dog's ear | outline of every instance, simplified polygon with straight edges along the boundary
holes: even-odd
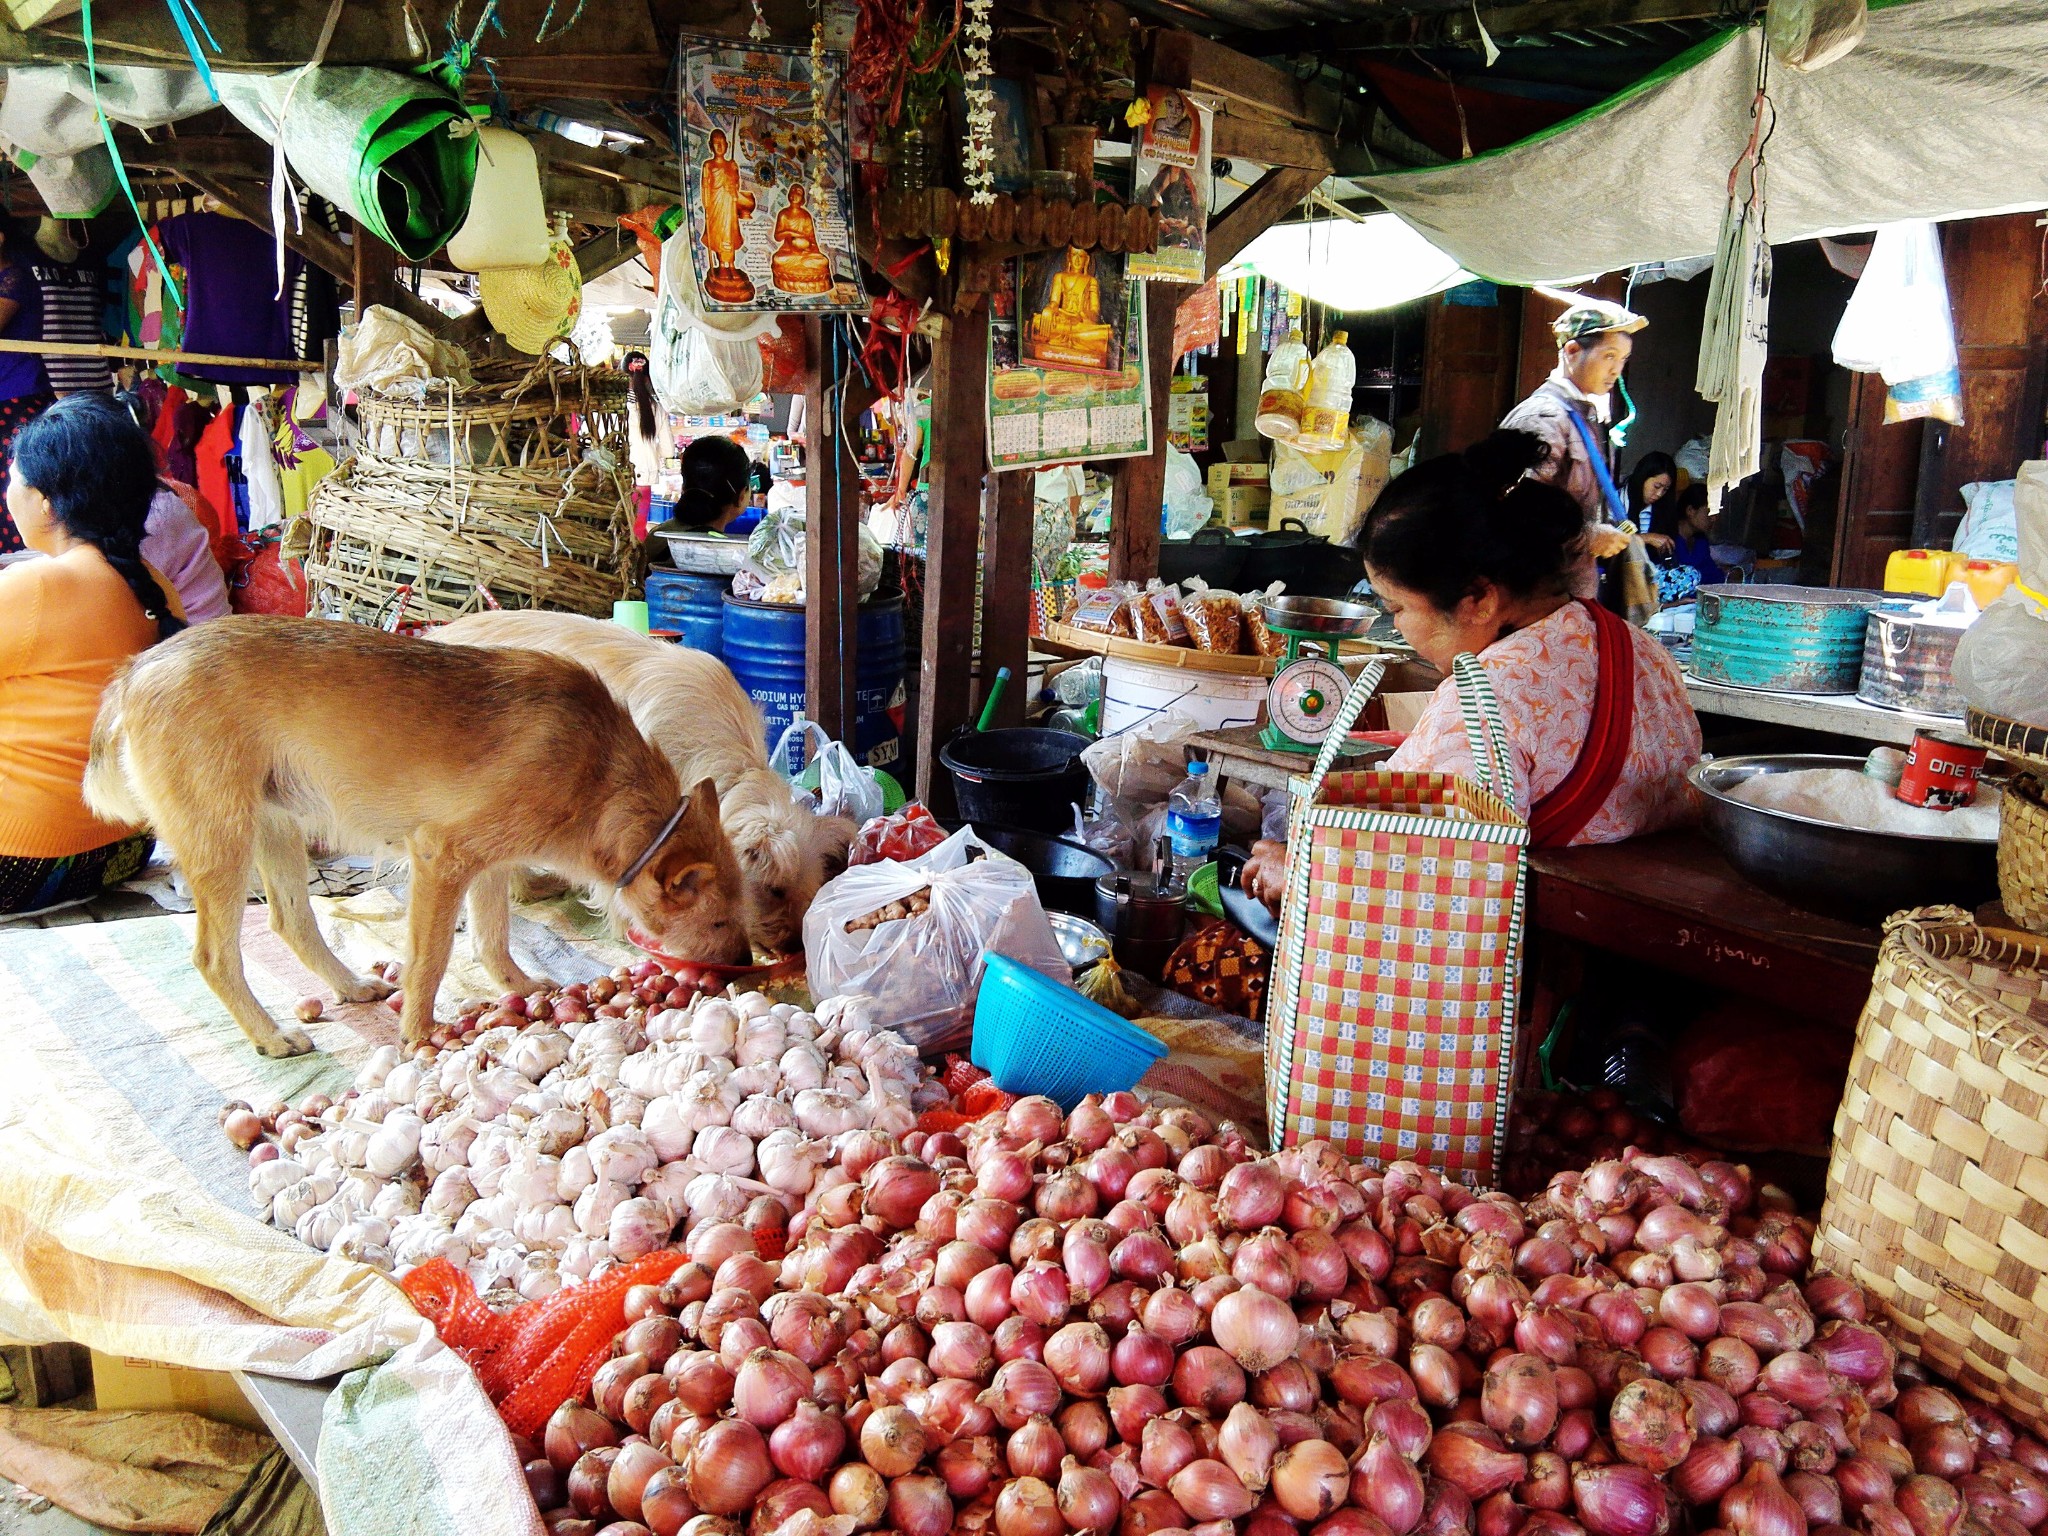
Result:
[[[693,861],[666,872],[663,877],[664,888],[672,896],[680,898],[693,898],[701,894],[715,878],[716,872],[712,865]]]
[[[689,805],[682,825],[716,829],[719,825],[719,803],[716,782],[707,776],[699,781],[689,790]]]

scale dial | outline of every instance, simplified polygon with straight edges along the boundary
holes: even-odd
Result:
[[[1333,662],[1319,657],[1304,657],[1281,668],[1269,686],[1269,717],[1289,738],[1306,743],[1320,742],[1328,735],[1351,681],[1345,672]]]

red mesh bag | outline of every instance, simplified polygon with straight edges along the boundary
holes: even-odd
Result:
[[[303,568],[299,562],[282,557],[277,543],[267,541],[237,575],[230,591],[231,606],[236,613],[304,617],[308,614],[309,592]]]
[[[762,390],[767,393],[799,394],[805,390],[808,360],[801,317],[786,315],[780,318],[778,331],[758,338],[757,345],[761,355],[763,377]]]

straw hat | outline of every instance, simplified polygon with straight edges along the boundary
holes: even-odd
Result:
[[[548,260],[533,267],[486,269],[479,277],[480,298],[488,319],[515,350],[537,356],[544,352],[550,343],[572,331],[581,310],[581,280],[572,249],[565,238],[552,241]]]
[[[473,194],[463,225],[447,245],[448,259],[461,270],[480,272],[502,267],[531,267],[546,260],[550,235],[535,151],[530,141],[517,132],[488,126],[478,129],[479,152]]]

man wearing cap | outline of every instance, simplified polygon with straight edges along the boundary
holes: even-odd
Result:
[[[1574,596],[1594,597],[1599,579],[1593,561],[1621,555],[1628,547],[1629,537],[1613,526],[1626,518],[1627,507],[1615,481],[1608,429],[1611,418],[1609,396],[1632,353],[1632,334],[1644,328],[1648,321],[1617,304],[1595,299],[1576,299],[1551,328],[1559,349],[1557,366],[1539,387],[1504,418],[1502,427],[1530,432],[1542,438],[1550,450],[1547,464],[1531,473],[1566,490],[1581,506],[1589,526],[1588,555],[1574,582]]]

